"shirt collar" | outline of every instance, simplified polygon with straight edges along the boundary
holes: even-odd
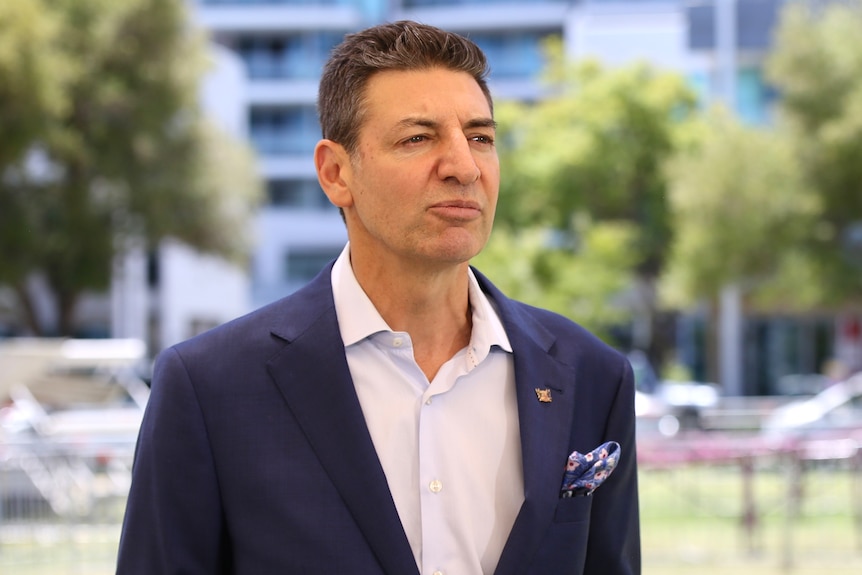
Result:
[[[376,333],[388,331],[393,331],[380,315],[356,279],[350,264],[350,246],[348,242],[334,264],[331,273],[331,278],[335,308],[341,335],[345,347],[355,344]],[[468,270],[469,282],[469,299],[472,310],[472,331],[470,345],[480,362],[495,345],[506,351],[511,353],[512,349],[501,320],[494,306],[481,289],[472,270]]]
[[[393,331],[383,319],[356,279],[350,263],[349,241],[337,259],[332,268],[331,277],[336,314],[343,342],[346,348],[376,333],[384,331]]]

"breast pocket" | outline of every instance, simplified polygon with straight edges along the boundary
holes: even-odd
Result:
[[[589,535],[592,497],[573,497],[559,500],[555,511],[554,520],[542,538],[542,543],[526,573],[530,575],[545,575],[552,573],[559,575],[583,575]]]
[[[554,522],[559,523],[567,523],[589,521],[591,507],[593,499],[591,496],[576,496],[578,497],[562,498],[559,501],[555,511]]]

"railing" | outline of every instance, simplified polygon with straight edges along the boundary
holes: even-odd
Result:
[[[60,444],[35,439],[31,441],[0,442],[0,573],[62,575],[68,573],[94,575],[113,573],[121,521],[129,485],[134,443],[105,441],[69,444]]]
[[[700,432],[671,438],[648,437],[638,440],[644,575],[695,573],[702,575],[789,573],[795,575],[862,573],[862,437],[851,435],[801,440]],[[20,575],[113,574],[134,446],[131,442],[60,444],[36,442],[0,443],[0,573]]]
[[[656,574],[674,566],[690,564],[694,573],[713,573],[700,568],[737,567],[739,573],[862,573],[862,432],[816,437],[772,437],[759,434],[695,433],[672,438],[642,438],[638,444],[645,566],[651,566]]]

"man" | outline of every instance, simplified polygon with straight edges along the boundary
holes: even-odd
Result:
[[[119,574],[481,574],[636,574],[640,567],[632,374],[628,361],[566,318],[509,300],[467,262],[483,248],[491,231],[500,179],[485,57],[471,41],[428,26],[399,21],[351,35],[334,51],[321,79],[319,109],[323,135],[313,154],[320,183],[331,202],[341,209],[350,241],[339,258],[303,289],[271,305],[163,352],[156,364],[151,397],[141,431],[119,556]],[[576,494],[562,483],[571,452],[585,454],[610,441],[616,468],[601,486]]]

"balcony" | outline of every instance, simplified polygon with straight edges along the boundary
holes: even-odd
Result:
[[[196,22],[204,28],[216,34],[227,32],[274,32],[316,30],[330,30],[343,33],[347,31],[358,29],[363,24],[363,13],[356,3],[344,0],[292,0],[198,0],[193,9]]]

